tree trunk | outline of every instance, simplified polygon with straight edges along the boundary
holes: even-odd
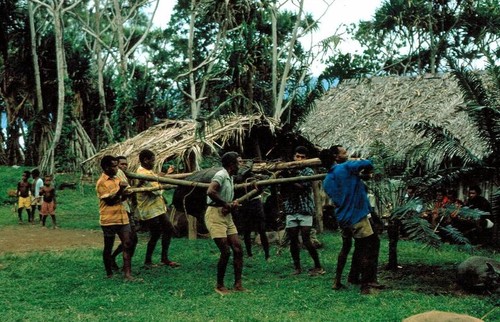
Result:
[[[43,173],[55,173],[55,163],[54,158],[55,150],[59,142],[61,136],[64,116],[65,90],[65,78],[67,74],[65,64],[63,40],[63,30],[61,10],[59,6],[58,8],[53,8],[52,14],[54,19],[54,25],[56,58],[57,74],[58,89],[57,112],[56,124],[55,128],[54,137],[50,146],[43,158],[40,167]]]
[[[37,49],[37,43],[35,27],[34,20],[34,11],[32,2],[28,2],[29,20],[30,29],[31,47],[31,51],[33,63],[34,74],[35,82],[36,104],[36,114],[42,113],[43,109],[43,101],[41,85],[40,69],[39,67]]]
[[[104,67],[105,63],[102,54],[102,49],[100,41],[94,38],[94,52],[96,60],[97,68],[98,84],[98,88],[99,104],[101,113],[99,117],[106,137],[106,142],[102,144],[96,144],[99,146],[104,146],[114,142],[114,135],[113,130],[110,124],[108,114],[105,96],[104,79]],[[95,23],[94,27],[96,32],[96,35],[100,35],[100,27],[101,19],[100,2],[99,0],[95,0],[94,11],[95,9]]]

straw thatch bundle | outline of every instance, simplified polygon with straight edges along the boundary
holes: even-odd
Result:
[[[335,144],[340,144],[348,148],[352,152],[366,157],[369,153],[370,147],[376,142],[381,143],[395,154],[403,155],[425,140],[412,130],[414,122],[427,121],[444,127],[459,138],[470,149],[479,154],[484,153],[485,149],[477,138],[477,132],[471,125],[469,118],[465,112],[457,112],[457,107],[464,105],[464,101],[456,80],[449,74],[440,76],[426,77],[385,77],[346,81],[336,88],[331,90],[317,102],[315,110],[308,116],[301,129],[302,133],[313,143],[325,148]]]
[[[228,116],[205,125],[203,136],[196,135],[198,124],[192,120],[167,120],[123,142],[112,145],[102,150],[82,163],[82,169],[84,173],[96,173],[100,172],[99,162],[104,155],[125,155],[128,159],[129,171],[135,171],[139,165],[139,160],[138,156],[141,150],[148,149],[156,153],[156,162],[154,171],[160,172],[164,161],[178,158],[186,160],[194,155],[199,162],[205,151],[215,151],[215,147],[223,147],[228,145],[240,147],[254,125],[264,124],[274,132],[275,124],[271,119],[264,119],[259,115],[251,115],[249,116]]]

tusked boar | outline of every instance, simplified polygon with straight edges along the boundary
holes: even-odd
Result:
[[[500,286],[500,262],[490,258],[479,256],[472,256],[464,261],[458,266],[457,275],[458,283],[466,290],[473,292],[480,292],[489,291],[494,292],[498,290]]]

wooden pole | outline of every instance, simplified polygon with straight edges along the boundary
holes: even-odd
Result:
[[[128,177],[148,181],[154,181],[163,183],[167,183],[170,185],[161,185],[157,187],[132,187],[127,189],[130,193],[153,191],[165,189],[171,189],[173,185],[180,185],[193,187],[208,188],[209,183],[205,183],[164,177],[151,176],[135,174],[126,173]],[[250,182],[235,185],[235,189],[241,189],[256,186],[256,187],[280,184],[322,180],[327,174],[316,174],[318,175],[306,176],[302,176],[286,178],[270,179]]]
[[[317,231],[319,233],[323,232],[323,217],[322,219],[323,211],[323,205],[321,193],[321,181],[316,181],[312,182],[313,193],[315,205],[315,212]]]

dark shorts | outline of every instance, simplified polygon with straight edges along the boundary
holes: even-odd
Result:
[[[128,232],[130,233],[131,232],[131,228],[129,224],[125,224],[127,225],[117,225],[101,226],[101,227],[103,231],[104,237],[114,237],[116,234]]]
[[[263,205],[261,199],[253,199],[246,202],[238,209],[237,220],[244,227],[248,229],[253,230],[260,229],[261,225],[265,225],[265,215]]]
[[[162,214],[147,220],[140,221],[141,230],[142,229],[148,231],[151,233],[167,233],[173,226],[168,217],[166,214]]]

